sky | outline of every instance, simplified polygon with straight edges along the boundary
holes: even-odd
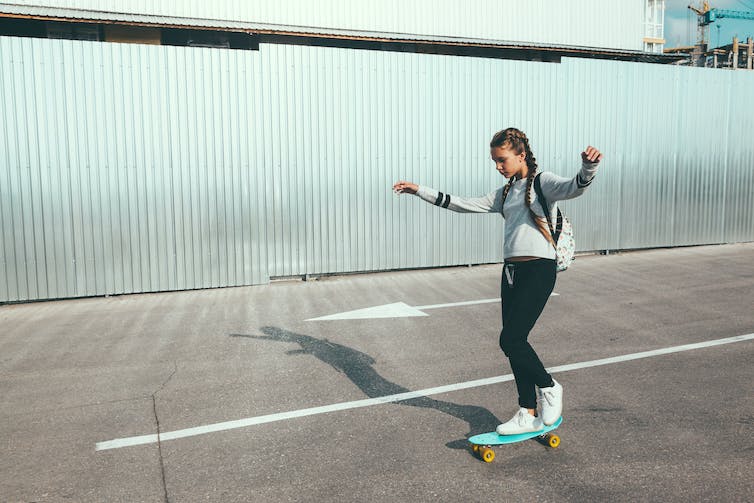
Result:
[[[690,4],[698,7],[702,4],[701,0],[666,0],[666,7],[664,33],[666,41],[665,48],[693,45],[697,36],[696,14],[686,7]],[[754,38],[754,20],[741,20],[724,18],[710,25],[709,32],[709,39],[712,47],[731,44],[733,36],[738,36],[739,40],[745,42],[747,36]],[[712,8],[736,10],[754,12],[754,0],[708,0]],[[720,26],[719,37],[717,25]]]

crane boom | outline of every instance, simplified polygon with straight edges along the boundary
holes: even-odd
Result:
[[[708,11],[705,15],[705,24],[709,24],[713,23],[716,19],[720,18],[743,19],[750,20],[754,20],[754,12],[744,11],[740,11],[721,9],[716,9],[716,8]]]
[[[733,19],[741,19],[754,20],[754,12],[750,11],[742,11],[723,9],[711,8],[709,1],[704,0],[699,7],[688,5],[688,8],[698,15],[698,44],[702,46],[706,44],[708,26],[712,24],[718,19],[728,18]]]
[[[697,16],[697,31],[698,33],[697,42],[690,56],[692,65],[697,66],[705,66],[708,54],[707,38],[709,26],[718,20],[726,18],[731,19],[754,20],[754,11],[744,11],[714,8],[710,6],[710,1],[705,0],[700,2],[699,6],[688,5],[688,9],[694,12]],[[738,67],[738,56],[739,48],[737,38],[734,38],[733,47],[734,60],[732,65],[734,69]],[[753,65],[752,55],[754,48],[750,39],[748,39],[748,49],[747,56],[748,60],[747,67],[751,69]],[[717,53],[715,53],[715,67],[717,67]]]

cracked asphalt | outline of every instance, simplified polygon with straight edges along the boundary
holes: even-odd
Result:
[[[561,446],[554,450],[531,441],[498,448],[496,461],[487,465],[471,455],[466,438],[491,429],[514,413],[517,398],[511,381],[362,407],[278,420],[173,440],[167,433],[210,424],[369,399],[508,374],[511,370],[497,346],[501,307],[491,303],[432,309],[426,317],[319,321],[306,319],[401,301],[415,307],[499,297],[500,264],[483,266],[369,274],[273,283],[265,286],[110,297],[0,306],[0,502],[67,502],[488,501],[750,501],[754,490],[754,339],[559,373],[566,392]],[[546,366],[551,367],[754,333],[754,243],[645,251],[578,258],[572,269],[558,276],[555,292],[530,338]],[[159,442],[96,451],[98,442],[155,434]]]
[[[166,482],[164,461],[162,453],[162,447],[160,439],[161,431],[159,418],[157,410],[157,400],[156,395],[165,388],[165,387],[175,375],[178,369],[176,361],[174,363],[174,368],[172,373],[152,395],[152,400],[156,431],[158,439],[157,442],[160,465],[160,472],[164,497],[165,502],[169,501]]]

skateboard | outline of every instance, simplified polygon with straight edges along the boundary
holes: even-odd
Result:
[[[546,426],[542,429],[535,432],[509,435],[500,435],[495,432],[491,432],[473,436],[469,439],[473,452],[479,456],[484,461],[488,463],[492,462],[496,456],[492,446],[515,443],[527,440],[536,437],[547,445],[552,448],[557,448],[560,444],[560,440],[559,436],[550,432],[554,430],[560,426],[563,421],[561,416],[552,426]]]

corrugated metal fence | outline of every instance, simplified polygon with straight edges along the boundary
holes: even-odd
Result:
[[[567,59],[557,64],[300,46],[262,45],[258,52],[0,37],[0,301],[9,301],[258,284],[280,276],[497,262],[502,260],[502,219],[495,215],[456,215],[409,196],[393,197],[390,185],[401,177],[460,195],[480,195],[503,183],[489,159],[488,142],[493,132],[513,124],[527,132],[541,168],[572,177],[579,167],[579,152],[589,143],[600,147],[608,156],[594,185],[584,197],[563,205],[575,225],[579,250],[620,249],[754,240],[754,122],[754,73],[590,60]]]

